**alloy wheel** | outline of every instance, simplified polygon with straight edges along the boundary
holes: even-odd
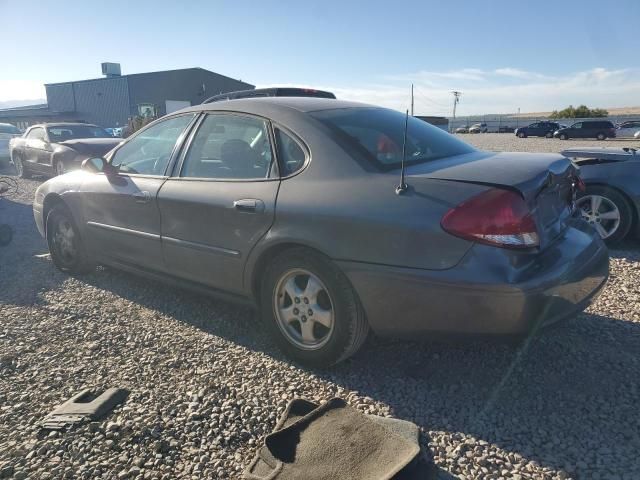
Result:
[[[16,155],[14,159],[14,166],[18,177],[22,177],[24,171],[24,167],[22,161],[20,157]]]
[[[603,239],[609,238],[618,230],[621,220],[621,215],[619,210],[615,203],[606,197],[599,195],[592,194],[582,197],[576,201],[576,205],[580,210],[582,218],[592,225],[593,225]]]
[[[72,263],[76,256],[76,248],[75,233],[69,220],[65,218],[59,221],[55,226],[55,230],[53,234],[53,241],[54,247],[61,258],[66,263]]]
[[[274,311],[278,326],[288,341],[300,349],[309,350],[315,350],[324,346],[329,340],[334,329],[335,319],[334,305],[328,290],[320,279],[312,273],[303,269],[295,269],[284,273],[276,284],[273,301]]]

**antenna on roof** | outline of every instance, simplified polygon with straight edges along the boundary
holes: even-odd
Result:
[[[400,184],[396,187],[395,191],[397,195],[400,195],[407,191],[408,187],[405,181],[405,164],[406,148],[407,132],[408,124],[409,110],[406,111],[403,139],[402,155],[401,164],[401,177]]]

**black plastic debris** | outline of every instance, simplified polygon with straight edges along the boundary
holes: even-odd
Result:
[[[88,389],[82,391],[55,409],[48,415],[43,420],[40,424],[41,428],[48,430],[66,430],[87,422],[98,420],[104,417],[118,405],[125,401],[129,393],[127,390],[118,388],[110,388],[97,397],[92,390]]]

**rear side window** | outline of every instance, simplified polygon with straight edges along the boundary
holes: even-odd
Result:
[[[205,118],[195,135],[184,161],[181,176],[193,178],[224,179],[258,179],[267,178],[271,166],[272,156],[266,121],[257,118],[233,114],[211,114]]]
[[[310,115],[329,127],[336,135],[337,140],[344,145],[358,150],[383,170],[387,170],[400,167],[402,155],[405,120],[405,114],[389,109],[365,108],[354,108],[334,109],[310,112]],[[473,152],[474,148],[450,134],[417,118],[409,117],[407,130],[406,165],[421,163],[445,157]]]
[[[306,159],[306,155],[301,145],[288,134],[277,128],[275,132],[278,157],[280,161],[281,175],[284,177],[292,174],[300,170],[304,166]]]

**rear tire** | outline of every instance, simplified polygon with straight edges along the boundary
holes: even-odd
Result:
[[[553,137],[553,133],[552,132],[548,132],[545,134],[545,138],[551,138]]]
[[[623,195],[614,189],[605,186],[597,185],[587,186],[586,191],[579,194],[576,204],[581,211],[583,218],[594,226],[607,245],[611,246],[617,244],[626,237],[632,226],[634,218],[632,208],[629,203]],[[617,213],[619,221],[616,227],[615,219],[606,219],[601,216],[608,213],[612,216]],[[592,206],[598,205],[597,213],[594,217]],[[591,199],[596,196],[596,202],[592,204]]]
[[[310,367],[327,367],[340,362],[354,354],[366,340],[369,330],[365,315],[356,293],[344,274],[327,258],[314,251],[304,248],[296,248],[285,251],[277,256],[267,268],[262,278],[260,296],[261,316],[267,328],[282,351],[288,356],[300,363]]]
[[[46,217],[46,237],[51,257],[54,264],[58,269],[66,273],[75,274],[79,274],[91,272],[95,269],[95,263],[92,261],[87,253],[86,246],[82,240],[80,233],[69,209],[63,205],[58,205],[53,207]]]
[[[15,154],[13,158],[14,167],[16,171],[18,177],[23,179],[27,179],[31,178],[31,174],[26,167],[20,154]]]

